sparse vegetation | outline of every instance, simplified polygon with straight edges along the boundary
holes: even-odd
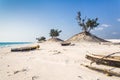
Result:
[[[81,17],[81,13],[79,11],[77,15],[77,20],[79,25],[82,29],[82,32],[75,35],[68,39],[67,41],[72,42],[107,42],[107,41],[94,35],[90,33],[90,31],[98,26],[100,24],[96,21],[98,21],[98,18],[93,19],[87,18],[86,20],[86,17],[82,19]]]
[[[36,40],[41,41],[46,41],[46,38],[43,36],[39,38],[36,38]]]
[[[81,19],[81,13],[80,12],[76,13],[79,14],[77,16],[77,20],[80,27],[82,27],[83,32],[89,32],[93,29],[99,25],[99,23],[97,23],[98,19],[99,18],[92,19],[88,18],[86,22],[86,17],[83,19]]]
[[[51,29],[50,32],[50,36],[53,38],[58,37],[62,31],[57,29]]]

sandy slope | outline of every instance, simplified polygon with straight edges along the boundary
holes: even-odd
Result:
[[[41,48],[38,50],[27,52],[10,52],[11,47],[3,48],[0,49],[0,80],[119,80],[119,78],[117,77],[111,76],[113,77],[109,77],[101,73],[96,72],[88,69],[80,65],[80,64],[85,63],[87,63],[87,61],[85,58],[85,54],[91,53],[102,54],[107,54],[120,51],[120,45],[104,45],[89,43],[76,43],[75,46],[61,46],[60,43],[39,43],[39,44]]]

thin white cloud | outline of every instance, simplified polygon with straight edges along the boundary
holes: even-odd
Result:
[[[100,25],[103,27],[110,27],[112,25],[105,24]]]
[[[117,21],[120,22],[120,18],[118,18]]]
[[[100,31],[104,29],[103,27],[97,27],[99,28],[95,28],[95,30],[99,30]]]
[[[100,27],[95,28],[95,30],[99,30],[100,31],[104,30],[106,28],[110,27],[112,25],[105,24],[101,24]]]
[[[116,32],[112,32],[113,35],[119,34]]]

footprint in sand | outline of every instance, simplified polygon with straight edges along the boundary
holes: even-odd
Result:
[[[55,53],[52,54],[55,55],[62,53],[59,51]]]
[[[39,76],[34,76],[33,75],[32,80],[35,80],[39,78]]]

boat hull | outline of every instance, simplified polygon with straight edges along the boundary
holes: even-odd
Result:
[[[97,55],[86,55],[86,58],[98,64],[109,65],[110,66],[119,67],[120,69],[120,60],[116,59],[113,58],[115,57],[106,58],[102,58],[105,56]]]
[[[11,51],[12,52],[18,52],[29,51],[34,50],[39,48],[39,45],[35,46],[27,47],[16,48],[12,48]]]

